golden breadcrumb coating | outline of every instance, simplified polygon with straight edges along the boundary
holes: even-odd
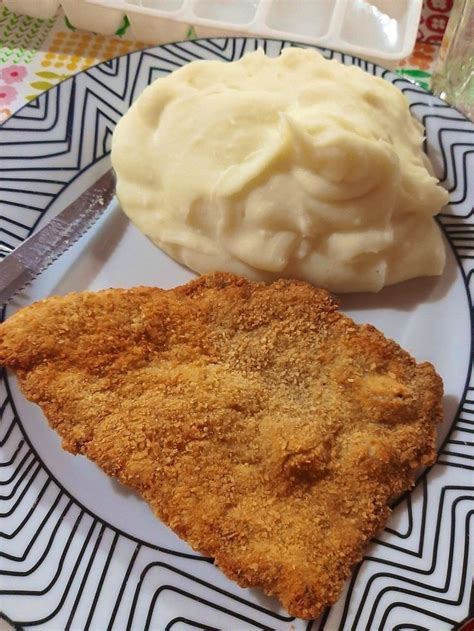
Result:
[[[254,283],[229,274],[216,273],[171,290],[145,287],[79,293],[50,298],[22,309],[0,326],[0,363],[15,370],[26,397],[39,404],[68,451],[88,456],[106,472],[141,493],[158,516],[192,547],[212,557],[225,574],[243,586],[259,586],[268,594],[277,596],[291,615],[310,619],[336,601],[353,564],[361,559],[366,543],[386,523],[391,499],[412,485],[417,467],[432,463],[435,457],[435,426],[441,419],[442,381],[429,363],[417,364],[411,356],[370,325],[358,325],[337,311],[337,304],[328,293],[302,282],[282,280],[269,285]]]

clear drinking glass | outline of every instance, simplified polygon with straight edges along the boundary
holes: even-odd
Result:
[[[474,120],[474,0],[454,0],[448,24],[442,42],[433,73],[431,87],[434,92],[462,111],[469,117]]]

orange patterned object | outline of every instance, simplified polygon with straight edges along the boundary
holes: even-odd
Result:
[[[404,60],[399,64],[401,68],[409,67],[413,68],[417,68],[421,70],[430,70],[432,66],[437,53],[438,47],[432,44],[421,42],[417,42],[415,49],[411,56]]]
[[[67,31],[59,31],[54,36],[48,51],[40,65],[46,68],[50,67],[61,68],[71,72],[83,70],[98,62],[145,47],[143,42],[124,40],[91,33]]]

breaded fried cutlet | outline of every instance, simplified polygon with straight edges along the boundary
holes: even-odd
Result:
[[[60,434],[64,449],[89,457],[107,473],[138,491],[162,520],[195,549],[214,558],[221,570],[243,587],[257,586],[278,598],[291,615],[312,619],[337,599],[354,563],[361,559],[366,544],[387,522],[390,500],[412,486],[417,468],[434,462],[436,425],[441,419],[442,382],[430,363],[420,363],[370,325],[358,325],[338,311],[336,301],[325,291],[301,282],[281,280],[270,285],[254,283],[229,274],[215,273],[170,290],[146,287],[78,293],[47,299],[22,309],[0,326],[0,362],[16,371],[24,395],[41,406],[51,426]]]

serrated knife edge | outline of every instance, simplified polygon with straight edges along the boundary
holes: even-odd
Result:
[[[44,226],[29,237],[0,262],[0,305],[6,303],[16,294],[47,268],[75,243],[95,222],[103,213],[114,196],[115,190],[115,176],[112,168],[110,169],[89,187],[76,199],[59,213]]]

